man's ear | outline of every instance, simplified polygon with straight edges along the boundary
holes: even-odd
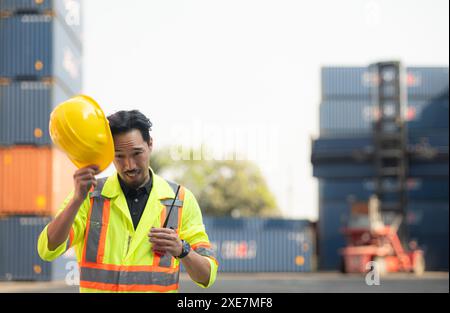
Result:
[[[150,152],[152,152],[153,146],[153,139],[154,138],[150,137],[148,143]]]

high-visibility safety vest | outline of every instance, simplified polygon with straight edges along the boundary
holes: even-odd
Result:
[[[46,261],[52,261],[64,253],[69,247],[74,247],[80,271],[80,292],[177,292],[179,280],[179,260],[169,254],[159,255],[153,252],[148,237],[151,227],[163,227],[164,221],[169,217],[167,227],[172,227],[180,237],[190,243],[193,250],[207,259],[210,264],[210,278],[207,285],[197,284],[204,288],[210,287],[216,279],[218,265],[203,223],[200,209],[194,195],[187,189],[181,186],[177,197],[174,202],[177,185],[169,182],[152,172],[153,178],[153,186],[143,213],[136,230],[133,225],[129,210],[116,173],[106,179],[99,179],[96,188],[92,190],[79,209],[67,240],[53,251],[48,249],[47,225],[39,236],[38,243],[38,251],[41,258]],[[73,196],[73,191],[63,203],[58,214],[62,212]],[[169,209],[173,203],[172,211],[168,217]]]

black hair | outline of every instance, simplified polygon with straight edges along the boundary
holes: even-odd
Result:
[[[151,121],[147,118],[144,114],[137,110],[125,111],[122,110],[108,116],[108,119],[112,135],[121,134],[136,129],[140,131],[143,138],[146,142],[150,142],[150,133],[152,125]]]

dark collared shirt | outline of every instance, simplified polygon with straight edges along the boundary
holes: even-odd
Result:
[[[140,220],[150,194],[152,187],[152,174],[150,171],[150,178],[148,182],[143,186],[137,189],[129,188],[118,175],[120,185],[124,193],[133,223],[135,229],[137,229],[138,224]]]

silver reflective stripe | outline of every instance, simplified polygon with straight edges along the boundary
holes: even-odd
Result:
[[[106,177],[98,180],[97,186],[94,191],[90,193],[90,197],[93,198],[93,203],[89,223],[90,224],[88,233],[86,250],[85,261],[95,263],[97,262],[97,257],[100,238],[101,231],[102,227],[103,209],[105,199],[101,196],[101,192],[106,181]]]
[[[170,186],[172,189],[174,193],[175,195],[178,188],[178,184],[175,183],[171,181],[167,180],[166,181]]]
[[[97,185],[95,189],[91,192],[89,194],[90,198],[96,198],[101,197],[101,193],[103,189],[103,187],[107,179],[107,177],[105,177],[97,180]]]
[[[183,201],[176,199],[178,200],[173,201],[173,199],[167,199],[159,201],[164,205],[170,207],[174,202],[174,207],[176,206],[180,207],[183,206]]]
[[[171,211],[170,216],[167,216],[170,209],[170,207],[166,207],[166,220],[168,217],[167,228],[173,228],[175,231],[178,227],[179,207],[175,206],[172,209],[172,213]]]
[[[169,228],[177,229],[179,225],[178,224],[178,220],[179,208],[183,207],[183,202],[179,198],[180,195],[179,192],[174,202],[173,199],[167,199],[161,200],[161,203],[166,206],[166,220],[169,213],[172,203],[174,203],[172,210],[170,214],[167,226]],[[175,195],[178,188],[178,184],[174,183],[170,181],[166,181],[170,186],[174,192]]]
[[[210,256],[215,257],[215,255],[214,250],[213,250],[209,248],[202,247],[198,247],[193,250],[195,251],[199,254],[206,257]]]
[[[80,276],[80,281],[85,281],[118,285],[116,284],[127,285],[151,285],[168,286],[179,283],[179,271],[172,273],[153,272],[145,271],[134,272],[130,271],[118,271],[81,267]]]
[[[171,265],[172,256],[167,253],[163,256],[162,256],[158,265],[158,266],[163,267],[170,267]]]

